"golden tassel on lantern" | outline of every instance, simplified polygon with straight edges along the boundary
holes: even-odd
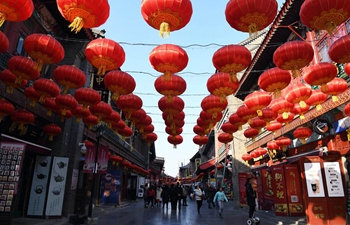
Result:
[[[106,72],[106,66],[102,65],[100,65],[98,69],[97,75],[99,76],[103,76]]]
[[[248,27],[249,32],[249,36],[252,38],[256,38],[258,35],[258,27],[255,23],[251,23]]]
[[[83,28],[85,21],[84,22],[83,18],[79,17],[76,17],[73,21],[68,27],[69,28],[71,28],[71,32],[75,31],[75,35],[76,34]]]
[[[283,112],[282,115],[283,120],[284,119],[288,119],[288,112]]]
[[[171,36],[170,35],[170,27],[168,23],[167,22],[163,22],[160,24],[160,28],[159,31],[160,35],[162,38],[167,37]]]
[[[333,103],[334,102],[338,102],[339,100],[339,98],[337,96],[333,95],[332,98]]]
[[[325,30],[328,30],[326,31],[330,34],[328,35],[333,35],[333,33],[335,30],[337,26],[335,25],[333,21],[327,21],[329,22],[325,23]]]
[[[345,131],[347,131],[347,138],[349,142],[350,140],[350,128],[349,128]]]
[[[238,81],[236,72],[230,72],[229,75],[229,82],[237,82]]]
[[[322,105],[321,104],[317,104],[316,107],[316,108],[318,111],[322,109]]]
[[[300,101],[299,104],[302,109],[306,108],[306,103],[304,101]],[[288,118],[288,117],[287,116],[287,118]]]
[[[6,20],[7,16],[5,13],[1,12],[0,13],[0,27],[3,25]]]
[[[53,141],[53,135],[49,135],[49,141]]]
[[[301,120],[305,119],[305,117],[303,113],[300,114],[300,118]]]
[[[261,109],[258,109],[257,112],[258,116],[262,116],[263,114]]]

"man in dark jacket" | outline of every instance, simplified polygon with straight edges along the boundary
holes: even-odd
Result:
[[[206,190],[205,188],[205,193],[207,200],[208,204],[208,208],[212,208],[211,206],[212,204],[215,209],[215,205],[213,201],[213,198],[216,192],[214,187],[212,185],[208,184]]]
[[[255,210],[255,204],[256,192],[253,190],[252,185],[252,180],[251,178],[247,178],[247,181],[245,185],[246,189],[247,201],[247,203],[249,207],[249,218],[253,218]]]
[[[170,190],[168,186],[169,185],[165,185],[162,190],[161,197],[162,197],[163,205],[163,210],[165,205],[166,205],[166,209],[168,209],[168,204],[170,197]]]

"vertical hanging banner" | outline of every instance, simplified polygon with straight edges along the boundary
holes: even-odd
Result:
[[[65,190],[66,179],[68,167],[69,158],[63,157],[54,157],[53,160],[49,186],[48,193],[46,208],[45,215],[48,216],[61,216],[62,212],[63,203]]]
[[[260,176],[258,177],[257,178],[257,196],[258,208],[259,210],[263,210],[265,208],[265,204],[263,196],[263,192],[262,177]]]
[[[285,180],[284,170],[284,166],[281,164],[282,165],[278,165],[271,167],[271,172],[274,196],[275,214],[277,216],[287,216],[288,214],[288,205],[286,189]]]
[[[314,162],[310,163],[304,163],[305,176],[307,189],[308,197],[325,197],[323,182],[321,171],[321,166],[319,162]]]
[[[239,190],[239,198],[240,206],[242,207],[247,205],[246,191],[245,184],[247,180],[248,177],[251,177],[246,173],[238,173]]]
[[[294,164],[290,164],[292,165],[284,165],[285,179],[288,202],[289,215],[292,216],[300,216],[305,215],[303,203],[301,186],[300,173],[298,169],[298,166]]]
[[[87,148],[85,156],[85,159],[83,167],[83,173],[93,173],[96,153],[96,147],[94,146],[89,146],[85,147]]]
[[[98,152],[98,160],[97,173],[103,174],[107,173],[108,162],[109,158],[108,157],[109,147],[107,146],[100,146]]]
[[[261,177],[263,193],[263,197],[264,201],[263,210],[274,210],[274,198],[273,196],[274,194],[272,186],[272,180],[271,173],[266,169],[262,169],[261,173]]]
[[[326,185],[329,197],[344,197],[344,189],[342,181],[342,175],[340,169],[339,162],[335,161],[337,162],[324,162],[323,164],[325,173]]]
[[[27,215],[32,216],[43,216],[44,212],[44,207],[46,199],[47,190],[47,186],[49,178],[49,173],[51,165],[51,156],[37,156],[36,159],[34,169],[34,173],[33,175],[31,188],[30,195],[27,212]]]
[[[101,178],[101,184],[100,203],[103,204],[112,204],[116,205],[119,204],[120,184],[121,184],[120,175],[120,171],[118,170],[108,170],[106,174]]]

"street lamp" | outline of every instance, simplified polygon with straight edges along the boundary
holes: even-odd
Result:
[[[98,152],[100,144],[100,139],[104,134],[104,130],[102,126],[99,126],[97,129],[95,134],[96,136],[97,144],[96,142],[95,155],[93,172],[93,176],[91,184],[91,192],[89,205],[88,212],[88,217],[91,218],[92,218],[92,212],[93,200],[95,193],[95,181],[97,177],[98,163]]]

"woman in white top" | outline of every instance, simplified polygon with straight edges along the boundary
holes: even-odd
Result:
[[[156,190],[156,207],[160,207],[161,205],[161,197],[162,189],[159,185]]]
[[[200,209],[202,205],[202,197],[203,193],[198,184],[197,186],[196,184],[195,188],[194,193],[197,204],[197,209],[199,215],[200,213]]]

